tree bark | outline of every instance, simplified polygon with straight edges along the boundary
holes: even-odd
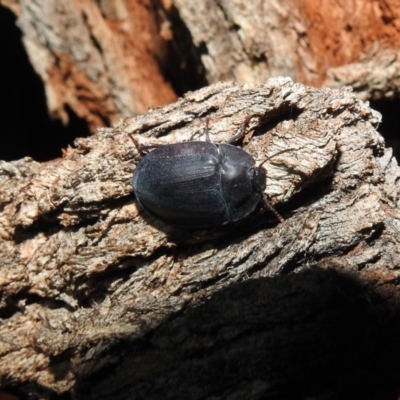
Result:
[[[55,394],[72,393],[77,399],[260,398],[354,398],[360,394],[381,399],[396,393],[398,367],[389,368],[389,363],[398,357],[398,314],[397,310],[399,271],[399,167],[376,129],[381,117],[347,89],[317,89],[294,83],[288,78],[274,78],[263,84],[218,83],[186,95],[183,99],[134,118],[127,118],[113,128],[102,128],[91,138],[76,140],[74,148],[67,148],[62,159],[40,164],[28,158],[0,165],[0,258],[1,322],[0,329],[0,374],[2,385],[17,386],[33,397],[49,398]],[[229,227],[208,231],[181,231],[162,224],[139,209],[131,190],[132,173],[141,157],[128,136],[133,134],[141,145],[156,145],[204,139],[205,122],[208,118],[212,142],[219,143],[233,136],[247,115],[262,115],[252,119],[242,147],[259,162],[283,149],[293,149],[267,161],[267,194],[286,220],[279,224],[271,213],[259,208],[247,219]]]
[[[353,0],[343,3],[332,0],[316,1],[270,0],[266,1],[210,0],[191,2],[180,0],[109,0],[105,1],[81,0],[62,2],[55,0],[0,0],[0,4],[9,8],[17,17],[30,62],[43,80],[50,114],[67,122],[69,109],[87,121],[92,133],[99,127],[115,124],[120,118],[146,112],[149,107],[162,105],[176,100],[177,96],[210,83],[234,79],[238,84],[264,82],[272,76],[288,76],[307,85],[328,86],[352,85],[363,100],[373,98],[396,98],[399,93],[397,61],[400,43],[398,28],[400,21],[400,5],[395,0]]]
[[[330,83],[329,77],[335,74],[335,68],[346,67],[351,70],[353,64],[370,58],[372,53],[381,58],[380,53],[392,52],[397,55],[400,44],[398,29],[400,21],[400,6],[397,1],[389,0],[352,0],[344,3],[333,0],[325,0],[318,2],[311,0],[296,1],[290,0],[249,1],[239,0],[206,0],[200,4],[178,0],[172,0],[173,5],[189,29],[194,45],[201,49],[201,58],[209,82],[231,79],[240,83],[261,82],[272,76],[284,75],[303,83],[316,86]],[[371,69],[371,81],[376,76]],[[368,81],[368,76],[363,75],[363,79]],[[382,74],[381,79],[387,80]]]
[[[64,123],[68,122],[67,108],[72,110],[81,118],[86,120],[93,134],[99,126],[114,124],[122,117],[146,112],[149,106],[157,106],[176,100],[177,96],[170,84],[163,75],[167,56],[167,41],[160,33],[163,23],[155,6],[151,0],[137,1],[86,1],[79,0],[64,2],[53,0],[1,0],[0,3],[12,10],[17,17],[18,25],[23,33],[23,41],[33,67],[43,80],[50,115],[61,119]]]

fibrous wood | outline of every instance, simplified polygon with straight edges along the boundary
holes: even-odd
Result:
[[[368,328],[376,326],[376,314],[369,309],[397,299],[399,252],[399,169],[390,149],[385,149],[383,139],[376,131],[381,116],[347,89],[316,89],[293,83],[289,78],[274,78],[262,84],[219,83],[186,95],[183,99],[135,118],[126,118],[113,128],[99,130],[94,137],[76,140],[74,148],[67,148],[62,159],[40,164],[28,158],[0,165],[0,281],[2,322],[0,326],[0,377],[3,384],[17,385],[46,397],[53,393],[74,393],[77,398],[204,398],[208,396],[234,398],[263,398],[267,395],[279,397],[297,381],[299,393],[315,390],[323,399],[339,393],[330,377],[332,364],[344,377],[350,370],[360,384],[360,356],[374,338]],[[261,207],[245,221],[218,230],[188,232],[176,230],[154,220],[138,207],[131,189],[132,172],[141,157],[129,138],[130,133],[144,146],[203,139],[207,118],[212,142],[222,142],[233,136],[245,117],[252,114],[262,115],[252,119],[243,146],[259,163],[282,149],[293,149],[267,161],[267,194],[286,219],[282,224]],[[320,385],[307,384],[315,372],[321,375]],[[340,367],[342,355],[347,366]]]
[[[22,39],[32,65],[43,81],[49,114],[60,119],[66,124],[68,120],[68,109],[73,110],[77,116],[87,121],[91,130],[95,132],[97,127],[115,123],[119,118],[145,112],[149,106],[155,106],[176,100],[176,95],[170,84],[162,74],[166,61],[166,42],[160,34],[161,22],[156,8],[152,1],[74,1],[62,2],[55,0],[1,0],[0,4],[5,5],[13,11],[17,18],[17,24],[22,32]]]
[[[378,96],[392,98],[398,96],[398,74],[396,62],[390,63],[390,58],[396,57],[400,43],[399,29],[400,7],[396,0],[354,0],[343,2],[328,0],[317,2],[313,0],[296,1],[290,0],[208,0],[197,2],[178,0],[145,0],[77,0],[66,2],[54,0],[0,0],[0,4],[8,8],[15,14],[29,60],[43,81],[49,114],[68,123],[68,109],[87,121],[92,133],[100,126],[114,124],[119,118],[145,112],[149,106],[158,106],[176,100],[176,93],[223,80],[233,80],[239,83],[251,83],[264,82],[272,76],[289,76],[296,81],[315,86],[349,84],[359,88],[363,99]],[[369,61],[372,53],[374,62],[373,66]]]
[[[201,49],[201,57],[209,83],[225,79],[233,79],[239,82],[262,82],[271,76],[284,75],[306,84],[319,85],[323,84],[330,69],[353,64],[364,59],[373,51],[377,54],[390,50],[397,52],[400,42],[398,31],[400,16],[400,6],[397,1],[389,0],[354,0],[343,2],[328,0],[317,2],[310,0],[299,1],[287,0],[246,1],[240,0],[206,0],[199,4],[180,0],[171,0],[190,31],[194,45]]]
[[[394,50],[376,51],[370,54],[362,60],[339,67],[331,68],[328,72],[325,84],[332,87],[342,87],[346,85],[351,86],[358,97],[364,100],[371,99],[377,100],[384,99],[389,99],[393,100],[397,98],[400,92],[400,54],[398,49]]]

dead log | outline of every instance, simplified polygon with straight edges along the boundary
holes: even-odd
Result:
[[[374,56],[384,64],[389,54],[397,55],[400,44],[397,25],[400,18],[400,4],[390,0],[381,0],[379,4],[372,0],[354,0],[342,4],[332,0],[326,0],[318,3],[312,0],[298,2],[290,0],[244,1],[223,0],[219,1],[211,0],[200,3],[189,3],[183,0],[172,0],[169,9],[171,15],[174,8],[188,28],[194,47],[198,49],[208,82],[217,82],[221,80],[231,79],[240,83],[263,82],[269,77],[283,75],[306,84],[318,86],[331,83],[331,79],[336,75],[336,68],[343,68],[340,78],[351,85],[356,75],[353,64],[363,62]],[[378,74],[382,81],[381,86],[388,80],[382,70],[373,72],[370,77],[364,74],[361,78],[373,86],[377,84]],[[398,75],[397,68],[391,67],[390,75]],[[350,75],[346,80],[345,74],[347,69]],[[369,86],[363,88],[365,93]]]
[[[108,126],[116,122],[122,117],[146,112],[149,106],[157,106],[176,100],[177,97],[171,85],[162,74],[167,62],[167,41],[160,33],[163,23],[157,8],[151,0],[139,1],[106,2],[86,1],[62,2],[51,0],[36,0],[32,1],[16,0],[0,0],[0,4],[9,8],[17,16],[17,23],[23,34],[22,39],[30,61],[43,82],[45,89],[49,114],[62,120],[64,124],[68,123],[68,109],[73,110],[77,116],[86,120],[93,134],[99,126]]]
[[[79,0],[61,3],[56,0],[0,0],[0,4],[12,11],[22,32],[22,39],[30,62],[43,81],[49,114],[68,123],[68,109],[86,121],[93,133],[100,126],[114,125],[120,118],[146,112],[149,106],[159,106],[175,100],[178,94],[224,80],[233,80],[241,84],[263,82],[273,76],[289,76],[296,81],[315,86],[348,84],[358,88],[363,99],[381,97],[392,98],[398,96],[398,74],[397,57],[400,40],[398,33],[400,6],[395,1],[355,0],[344,4],[329,0],[323,2],[283,0],[253,1],[211,0],[194,3],[181,0],[133,0],[109,1]]]
[[[74,148],[68,148],[61,159],[41,164],[28,158],[0,165],[0,260],[1,322],[0,329],[0,378],[3,386],[14,387],[44,399],[57,394],[73,393],[76,398],[185,398],[198,399],[213,396],[228,398],[286,398],[292,393],[299,399],[314,394],[316,398],[344,398],[355,393],[373,393],[373,382],[378,382],[380,399],[384,390],[393,390],[391,375],[379,375],[387,369],[377,362],[390,344],[390,359],[398,354],[394,344],[399,274],[399,167],[377,130],[381,116],[347,89],[317,89],[294,83],[288,78],[274,78],[263,84],[218,83],[187,95],[176,103],[150,110],[147,114],[123,120],[113,128],[102,128],[91,138],[77,139]],[[205,120],[209,118],[211,138],[215,143],[229,139],[249,114],[262,114],[252,119],[243,146],[257,161],[286,148],[295,149],[270,160],[266,166],[268,172],[266,193],[286,219],[282,224],[261,207],[243,222],[211,231],[180,232],[155,220],[139,208],[132,193],[131,177],[140,156],[128,136],[133,133],[141,144],[162,144],[204,139]],[[349,393],[340,382],[350,376],[352,384]]]
[[[359,61],[342,66],[331,68],[328,72],[325,84],[332,87],[342,87],[346,85],[351,86],[358,97],[364,100],[370,99],[377,100],[386,99],[393,100],[397,98],[400,91],[400,85],[399,81],[400,71],[400,57],[398,49],[381,51],[376,49]]]

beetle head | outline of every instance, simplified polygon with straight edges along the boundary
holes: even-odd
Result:
[[[266,186],[266,172],[264,168],[260,167],[251,168],[251,175],[252,173],[251,181],[252,189],[256,192],[262,192],[265,190]]]

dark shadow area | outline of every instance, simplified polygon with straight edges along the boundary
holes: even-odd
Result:
[[[201,306],[171,318],[158,328],[139,340],[102,341],[104,352],[97,355],[99,359],[114,360],[104,364],[94,359],[81,364],[76,371],[79,377],[75,389],[76,399],[194,399],[217,398],[276,399],[303,399],[324,400],[331,399],[396,400],[399,393],[400,320],[397,307],[348,276],[332,270],[313,269],[301,273],[246,281],[232,285],[222,290]]]
[[[41,395],[39,396],[36,394],[39,392],[37,386],[27,384],[23,390],[13,387],[9,387],[5,390],[0,391],[0,400],[35,400],[39,399],[54,400],[71,400],[72,398],[71,393],[59,394],[55,393],[43,387],[40,387],[40,391]]]
[[[205,72],[206,72],[201,60],[201,54],[208,53],[205,46],[196,47],[193,42],[190,32],[182,20],[177,9],[173,5],[166,11],[170,24],[170,28],[172,31],[173,40],[168,41],[168,57],[165,63],[161,67],[164,72],[164,76],[171,84],[176,94],[181,97],[187,92],[199,89],[208,85]],[[158,8],[163,9],[162,4],[157,0]]]
[[[1,128],[0,141],[0,159],[10,161],[29,156],[38,161],[47,161],[61,156],[61,149],[67,147],[76,137],[86,137],[90,135],[86,122],[79,118],[72,110],[68,109],[69,121],[68,126],[63,126],[61,121],[51,119],[48,114],[43,83],[32,67],[22,42],[22,34],[16,25],[15,15],[5,7],[0,6],[0,25],[2,33],[0,37],[0,82],[0,124]]]
[[[262,134],[266,134],[276,128],[278,124],[282,123],[284,121],[296,121],[297,119],[303,111],[303,110],[295,106],[289,105],[283,101],[278,107],[273,110],[269,111],[265,115],[260,118],[261,126],[254,130],[254,135]]]
[[[400,161],[400,99],[391,100],[385,99],[380,100],[370,100],[370,107],[378,111],[382,114],[382,124],[378,127],[378,131],[385,137],[386,147],[391,147],[398,162]]]

